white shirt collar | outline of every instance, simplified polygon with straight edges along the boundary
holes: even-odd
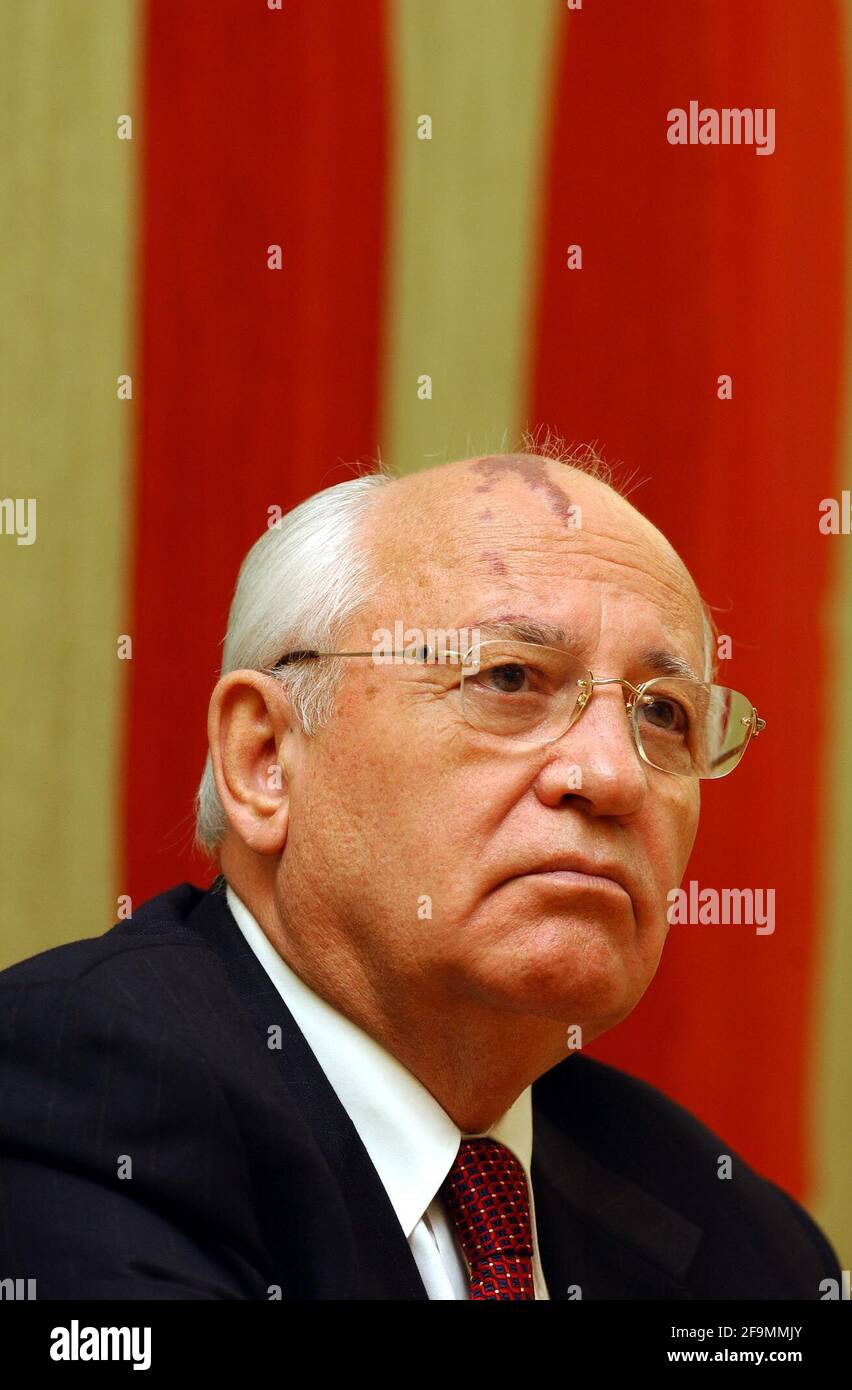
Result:
[[[405,1234],[408,1238],[437,1193],[455,1159],[462,1133],[427,1089],[398,1060],[368,1034],[310,989],[279,955],[248,908],[228,884],[226,894],[229,907],[246,940],[283,999],[353,1123],[388,1194]],[[531,1087],[527,1087],[505,1114],[485,1133],[506,1145],[523,1166],[531,1191],[532,1123]]]

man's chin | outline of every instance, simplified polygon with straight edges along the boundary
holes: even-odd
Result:
[[[480,962],[479,979],[496,1006],[521,1014],[548,1018],[561,1023],[582,1025],[586,1042],[586,1032],[598,1034],[622,1021],[636,1005],[650,982],[644,962],[639,961],[630,947],[595,935],[578,941],[553,943],[546,949],[515,954],[510,960],[494,960],[489,969],[482,970],[485,962]]]

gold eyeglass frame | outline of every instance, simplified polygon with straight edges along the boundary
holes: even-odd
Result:
[[[578,680],[581,692],[568,723],[559,733],[547,739],[528,741],[517,737],[510,740],[515,743],[527,743],[531,746],[544,746],[557,741],[575,725],[590,702],[596,686],[618,684],[627,689],[633,697],[625,703],[625,712],[629,715],[634,745],[641,759],[656,770],[675,776],[698,776],[700,780],[718,780],[734,771],[741,761],[752,738],[757,738],[766,726],[766,721],[758,715],[756,707],[740,691],[731,691],[748,703],[751,713],[740,720],[748,732],[742,744],[728,754],[726,758],[738,751],[737,761],[725,772],[713,777],[694,772],[684,773],[658,766],[645,754],[637,724],[637,705],[652,685],[668,679],[681,679],[688,681],[690,677],[655,676],[637,686],[621,677],[597,677],[578,660],[578,665],[587,672],[588,679]],[[303,660],[336,657],[372,657],[375,664],[390,664],[389,659],[400,657],[408,664],[427,664],[434,653],[427,644],[413,644],[403,652],[383,653],[381,661],[376,661],[376,650],[341,651],[295,650],[282,656],[268,671],[272,674],[282,667]],[[462,655],[458,652],[442,653],[445,662],[458,660],[461,670],[462,715],[470,727],[475,727],[464,714],[464,685],[467,677],[465,666],[473,652],[491,645],[491,640],[473,645]],[[518,640],[515,644],[570,655],[563,649]],[[497,646],[507,639],[492,639]],[[421,655],[412,660],[411,655],[419,651]]]

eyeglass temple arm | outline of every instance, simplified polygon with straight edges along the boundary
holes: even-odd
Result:
[[[322,651],[311,649],[293,651],[286,654],[277,661],[270,669],[275,670],[283,666],[302,660],[331,657],[361,657],[365,656],[376,657],[375,649],[352,651]],[[445,652],[445,660],[456,660],[463,663],[474,649],[472,648],[467,653],[455,652]],[[406,651],[399,653],[394,652],[393,655],[408,655]]]
[[[270,668],[274,670],[297,661],[336,656],[342,657],[359,656],[374,656],[374,651],[333,651],[301,650],[285,654]]]

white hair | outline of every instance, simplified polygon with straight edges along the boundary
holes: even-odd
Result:
[[[374,595],[379,576],[370,568],[368,548],[359,545],[358,526],[380,489],[394,481],[388,473],[379,472],[341,482],[312,496],[269,527],[251,547],[241,566],[231,607],[223,649],[221,676],[238,669],[270,670],[288,650],[331,650],[352,616]],[[283,668],[273,674],[286,688],[295,713],[306,733],[312,734],[330,715],[341,662],[306,662]],[[216,787],[209,751],[195,801],[195,844],[212,856],[220,845],[228,824]]]
[[[704,655],[704,667],[703,678],[706,684],[712,683],[716,680],[718,643],[715,625],[709,606],[702,597],[701,601],[702,615]]]

